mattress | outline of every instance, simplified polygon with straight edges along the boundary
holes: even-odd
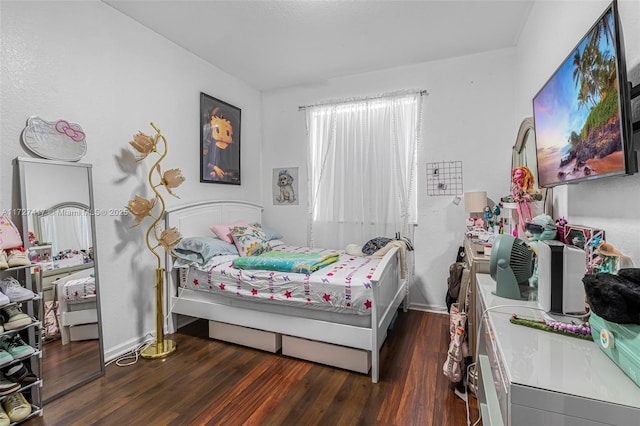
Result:
[[[243,304],[268,305],[275,305],[352,315],[370,316],[372,305],[372,286],[371,279],[381,259],[352,256],[341,252],[337,261],[311,274],[235,269],[231,263],[238,255],[226,255],[213,257],[205,266],[177,259],[174,264],[174,269],[179,269],[179,287],[211,293],[229,299],[225,304],[233,304],[234,300]],[[322,252],[327,250],[285,245],[277,245],[273,250],[293,252]]]

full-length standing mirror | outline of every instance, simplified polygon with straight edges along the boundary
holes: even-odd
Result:
[[[46,403],[104,374],[104,361],[99,296],[99,279],[97,259],[94,206],[91,168],[90,164],[27,158],[19,158],[15,161],[19,170],[21,206],[23,214],[23,235],[29,235],[29,245],[25,247],[33,265],[40,269],[44,310],[43,327],[42,389],[43,401]]]

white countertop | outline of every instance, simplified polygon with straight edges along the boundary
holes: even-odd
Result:
[[[498,348],[504,361],[505,372],[512,383],[564,393],[616,404],[640,408],[640,389],[594,342],[535,329],[510,323],[509,319],[512,313],[528,318],[542,318],[542,312],[527,307],[537,308],[537,301],[521,301],[503,298],[492,294],[495,289],[495,282],[489,274],[477,274],[477,288],[481,295],[485,306],[477,308],[480,316],[485,308],[503,305],[513,305],[514,307],[497,308],[486,313],[489,318],[495,334]]]

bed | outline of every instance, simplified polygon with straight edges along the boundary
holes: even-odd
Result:
[[[400,277],[400,248],[393,247],[380,259],[349,256],[340,249],[337,261],[312,273],[290,273],[233,269],[231,260],[234,256],[214,260],[206,265],[189,265],[168,255],[166,259],[166,299],[165,312],[170,313],[167,331],[171,334],[191,318],[202,318],[222,327],[221,332],[238,335],[238,330],[247,330],[249,341],[272,336],[282,340],[282,354],[305,358],[304,353],[320,354],[320,358],[310,360],[327,363],[322,357],[341,359],[366,355],[365,366],[351,369],[367,373],[370,369],[372,382],[376,383],[379,379],[380,350],[399,307],[408,296],[408,280]],[[178,228],[183,237],[212,236],[211,226],[241,220],[247,223],[262,223],[262,207],[256,204],[238,201],[214,201],[197,203],[166,209],[165,226]],[[272,242],[274,251],[315,251],[310,249],[291,247],[277,240]],[[338,290],[320,289],[314,296],[310,289],[333,280],[341,283]],[[258,293],[271,291],[273,297],[261,300],[252,297]],[[271,286],[274,281],[286,284],[284,289]],[[302,295],[298,301],[292,300],[295,294]],[[346,271],[357,270],[358,274]],[[300,281],[298,288],[294,283]]]
[[[94,271],[93,267],[60,278],[55,281],[58,304],[60,332],[62,344],[66,345],[73,341],[98,339],[97,310]]]

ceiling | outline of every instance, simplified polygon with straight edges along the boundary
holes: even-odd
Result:
[[[299,85],[320,84],[332,78],[472,54],[515,46],[534,1],[524,0],[505,1],[465,0],[434,1],[368,0],[226,1],[210,0],[102,0],[107,4],[213,65],[262,91]]]

